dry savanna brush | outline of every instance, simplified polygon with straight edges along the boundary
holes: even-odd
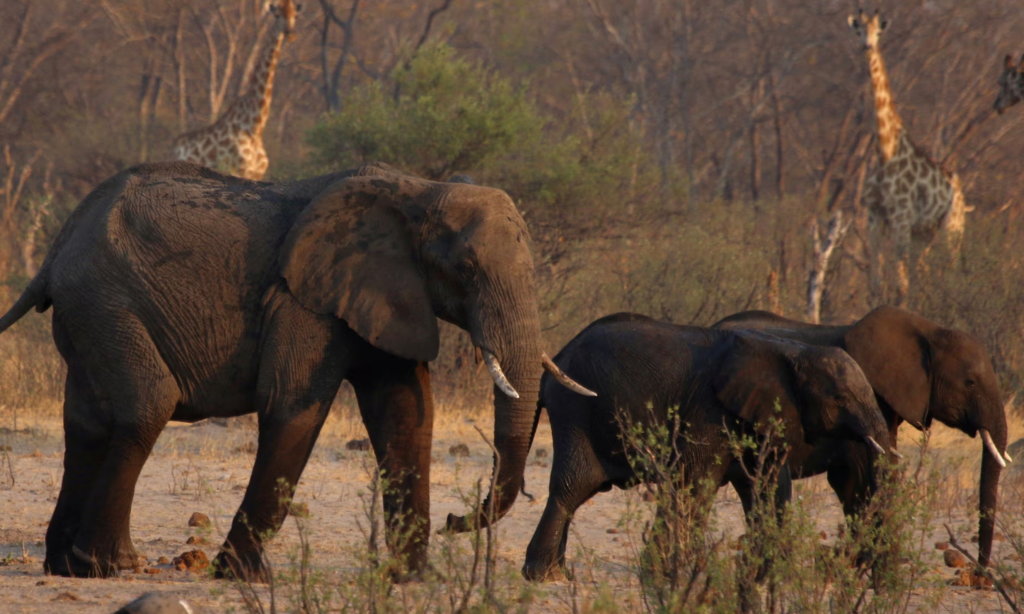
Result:
[[[1024,275],[1024,15],[1019,0],[940,0],[874,5],[813,0],[562,0],[8,0],[0,3],[0,313],[0,507],[0,609],[4,612],[452,612],[1020,612],[1024,606]]]

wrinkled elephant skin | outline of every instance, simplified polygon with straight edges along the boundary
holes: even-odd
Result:
[[[67,220],[38,274],[0,323],[2,332],[31,309],[53,309],[53,337],[68,368],[64,414],[66,444],[64,481],[47,534],[45,568],[54,574],[110,576],[137,563],[128,528],[134,489],[140,470],[167,421],[259,414],[258,450],[248,488],[217,561],[219,573],[265,580],[261,539],[281,527],[287,506],[342,380],[352,383],[377,460],[390,484],[384,500],[390,546],[404,556],[412,577],[424,568],[429,531],[429,485],[433,408],[427,364],[439,351],[438,317],[460,326],[503,369],[503,386],[515,389],[517,400],[496,391],[494,442],[501,454],[499,508],[507,511],[520,487],[539,388],[542,353],[529,232],[506,193],[481,186],[425,182],[377,164],[335,175],[282,184],[249,182],[186,163],[140,165],[110,178],[88,195]]]
[[[529,579],[543,581],[562,577],[570,521],[574,512],[591,497],[614,486],[625,488],[637,482],[620,425],[666,425],[670,408],[677,407],[680,424],[684,425],[676,444],[687,486],[703,482],[722,484],[733,455],[728,433],[763,436],[774,420],[781,419],[789,447],[819,440],[837,441],[864,448],[867,455],[877,455],[867,442],[870,437],[884,450],[889,448],[888,432],[872,391],[859,367],[845,352],[785,341],[758,333],[740,333],[674,325],[633,314],[617,314],[595,321],[568,343],[553,360],[571,379],[597,393],[596,397],[578,395],[556,384],[550,373],[542,378],[540,405],[548,409],[553,435],[554,453],[547,506],[528,548],[523,573]],[[788,468],[781,466],[776,503],[783,504],[789,499]]]
[[[805,343],[845,349],[862,368],[877,396],[894,444],[898,427],[905,420],[920,429],[926,429],[934,419],[973,437],[980,434],[983,441],[979,507],[979,562],[987,567],[990,561],[1001,469],[1005,465],[1008,433],[1005,412],[995,372],[986,350],[979,340],[966,332],[944,327],[903,309],[888,306],[876,308],[853,325],[841,326],[814,325],[792,320],[764,311],[752,311],[733,314],[713,326],[731,330],[756,330]],[[842,501],[846,515],[856,514],[871,495],[872,485],[865,479],[867,459],[854,449],[831,450],[809,447],[791,452],[790,460],[794,478],[807,477],[827,471],[829,482]]]

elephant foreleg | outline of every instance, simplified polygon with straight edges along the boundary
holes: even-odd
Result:
[[[778,474],[773,488],[763,485],[761,491],[761,500],[763,505],[773,505],[778,520],[780,521],[792,496],[792,479],[788,463],[778,467]],[[736,491],[742,503],[746,522],[751,523],[757,498],[754,480],[749,477],[738,464],[740,461],[733,461],[727,472],[727,477]]]
[[[567,574],[566,555],[567,543],[571,521],[578,508],[597,493],[608,480],[601,467],[601,463],[585,438],[569,437],[559,432],[555,434],[554,460],[550,478],[548,499],[541,519],[529,544],[522,573],[527,580],[543,582],[559,580]]]
[[[861,529],[866,527],[864,523],[869,522],[879,525],[883,522],[883,514],[879,514],[875,519],[867,519],[862,517],[865,511],[869,509],[869,503],[877,488],[877,481],[869,453],[860,445],[844,442],[843,448],[830,462],[827,473],[828,481],[842,503],[845,516],[851,520],[851,532],[854,543],[858,544],[856,559],[858,565],[865,565],[877,558],[874,545],[870,543],[859,543],[865,541]]]
[[[263,541],[280,528],[286,518],[290,501],[338,390],[348,362],[347,335],[351,335],[339,321],[298,309],[283,310],[276,315],[264,340],[256,399],[259,432],[257,453],[247,490],[220,552],[214,562],[216,578],[232,575],[256,582],[267,582],[269,578],[263,559]]]
[[[372,365],[365,365],[351,379],[382,477],[382,495],[388,545],[399,558],[411,578],[417,577],[427,568],[427,549],[430,531],[430,508],[429,493],[433,415],[433,405],[427,364],[399,358],[372,349]]]

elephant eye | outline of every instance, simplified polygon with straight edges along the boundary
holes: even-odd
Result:
[[[470,280],[476,277],[477,268],[474,262],[469,259],[462,259],[455,266],[456,271],[461,278],[465,280]]]
[[[966,387],[970,388],[975,386],[976,384],[975,380],[971,379],[967,379],[965,383]]]

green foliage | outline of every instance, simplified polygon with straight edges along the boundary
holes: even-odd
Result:
[[[499,156],[505,155],[518,139],[535,140],[544,123],[522,93],[507,80],[496,76],[477,63],[455,57],[453,49],[445,45],[435,45],[422,49],[406,68],[399,68],[393,76],[398,95],[380,81],[355,88],[342,101],[342,111],[324,118],[308,133],[308,141],[315,148],[314,161],[324,168],[344,168],[370,161],[382,160],[413,173],[436,180],[446,179],[453,171],[477,169]]]
[[[745,458],[744,469],[754,484],[754,503],[745,534],[732,545],[719,537],[710,503],[719,485],[695,476],[685,480],[687,468],[681,462],[681,445],[688,445],[687,426],[679,420],[678,410],[671,409],[665,422],[647,420],[630,423],[619,417],[625,450],[636,475],[658,487],[651,490],[658,512],[637,538],[635,572],[642,588],[645,610],[653,614],[673,612],[902,612],[908,609],[910,595],[919,593],[921,578],[929,567],[922,557],[937,493],[933,486],[937,481],[924,440],[918,462],[908,472],[881,461],[877,467],[881,488],[859,517],[844,520],[831,547],[823,544],[815,526],[815,512],[797,496],[783,511],[776,507],[777,479],[787,452],[782,421],[773,419],[757,437],[728,432],[732,456]],[[620,526],[641,526],[644,513],[642,507],[628,509]]]
[[[313,147],[312,162],[316,172],[342,169],[377,160],[431,180],[444,180],[457,172],[471,172],[480,183],[502,187],[518,201],[533,205],[594,210],[618,209],[641,198],[642,186],[651,184],[649,161],[642,146],[642,134],[630,118],[631,101],[617,103],[608,96],[583,96],[569,118],[545,113],[509,80],[496,75],[479,63],[457,57],[449,46],[441,44],[422,49],[406,68],[399,68],[393,75],[394,87],[377,81],[354,88],[343,98],[341,111],[324,117],[307,133],[307,142]]]

